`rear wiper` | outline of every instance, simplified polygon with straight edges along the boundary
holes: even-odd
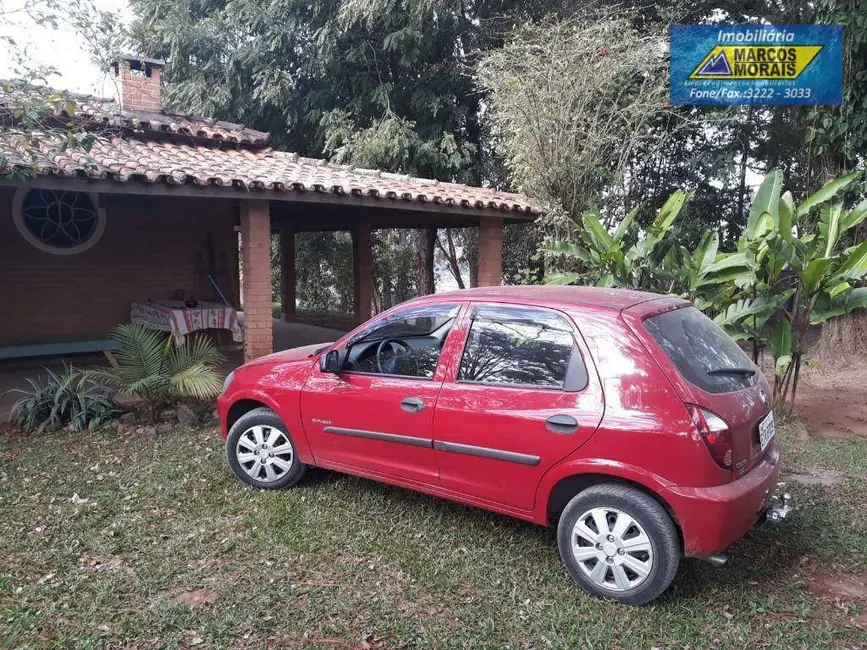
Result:
[[[706,374],[710,375],[723,374],[732,374],[753,375],[757,372],[755,368],[743,367],[727,367],[725,368],[717,368],[706,371]]]

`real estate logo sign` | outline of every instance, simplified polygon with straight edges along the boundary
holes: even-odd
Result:
[[[842,101],[842,27],[825,25],[707,25],[697,26],[678,25],[670,27],[670,98],[672,104],[728,105],[733,104],[794,105],[839,105]]]

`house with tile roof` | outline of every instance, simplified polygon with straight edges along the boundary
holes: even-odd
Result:
[[[370,318],[373,291],[371,229],[385,228],[479,227],[479,284],[501,284],[503,228],[505,223],[531,221],[538,215],[533,205],[520,195],[489,189],[333,164],[269,147],[268,134],[225,121],[166,112],[160,102],[160,75],[164,61],[126,57],[112,67],[119,90],[117,100],[75,95],[74,117],[59,106],[53,120],[60,125],[72,121],[98,136],[90,150],[46,148],[29,157],[8,140],[0,139],[0,276],[3,280],[0,350],[39,351],[58,343],[103,340],[114,326],[131,320],[131,305],[159,305],[171,300],[213,302],[238,307],[243,297],[245,358],[252,359],[273,350],[270,241],[272,233],[281,234],[284,319],[295,319],[294,234],[307,231],[344,230],[352,233],[356,322]],[[14,105],[14,95],[0,95],[0,104]]]

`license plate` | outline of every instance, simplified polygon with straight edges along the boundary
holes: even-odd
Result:
[[[773,438],[775,434],[775,426],[773,412],[770,412],[759,424],[759,435],[761,450],[764,450]]]

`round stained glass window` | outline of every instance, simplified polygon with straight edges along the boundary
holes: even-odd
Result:
[[[16,195],[15,200],[14,220],[19,231],[26,240],[39,249],[54,254],[73,254],[86,250],[95,244],[101,236],[104,228],[104,220],[95,195],[79,192],[21,188]]]

